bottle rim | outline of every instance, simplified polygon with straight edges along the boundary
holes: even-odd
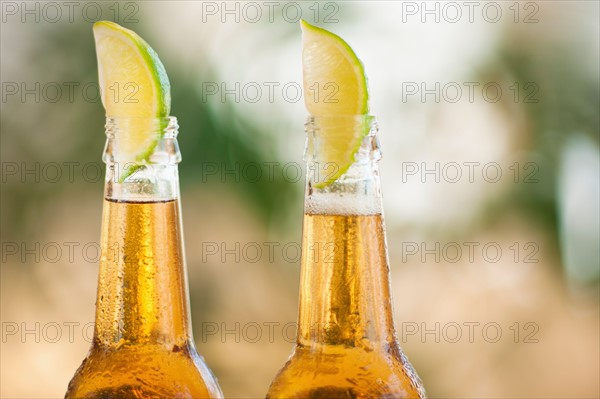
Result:
[[[361,114],[357,115],[351,114],[346,115],[318,116],[310,115],[305,119],[305,126],[321,122],[322,121],[337,121],[335,120],[344,121],[351,121],[366,122],[370,124],[376,122],[376,116],[369,114]]]
[[[311,140],[320,137],[319,131],[321,126],[326,126],[335,130],[339,130],[340,127],[355,129],[355,134],[364,138],[376,136],[379,129],[377,118],[372,115],[367,114],[365,115],[346,115],[324,116],[308,116],[305,121],[304,125],[304,129],[307,136],[307,140]],[[367,132],[361,134],[360,131]]]
[[[163,139],[173,139],[177,137],[179,127],[177,118],[175,116],[159,117],[114,117],[106,116],[105,123],[105,134],[110,138],[114,138],[119,131],[125,131],[135,126],[136,129],[143,127],[149,130],[155,131]]]
[[[339,132],[339,127],[354,129],[354,138],[357,139],[358,147],[355,151],[354,158],[354,162],[363,163],[381,160],[381,151],[378,139],[379,124],[376,117],[368,114],[366,115],[347,115],[325,116],[308,116],[305,122],[306,143],[303,158],[305,162],[324,162],[321,158],[324,147],[321,143],[324,138],[320,131],[322,125]],[[328,145],[334,144],[340,140],[333,140]],[[350,139],[345,133],[343,137]]]

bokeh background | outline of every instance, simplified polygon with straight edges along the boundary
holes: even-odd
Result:
[[[304,145],[303,123],[306,116],[301,91],[301,38],[298,17],[344,36],[364,62],[369,81],[371,113],[378,117],[383,155],[381,165],[395,316],[399,340],[421,377],[431,398],[599,398],[599,240],[599,5],[598,1],[476,2],[165,2],[2,2],[1,41],[1,323],[0,397],[5,398],[59,398],[88,350],[93,323],[103,182],[104,114],[96,91],[97,71],[91,25],[98,19],[110,19],[137,31],[159,53],[172,83],[172,112],[180,122],[182,202],[193,322],[197,347],[218,378],[226,398],[263,398],[270,381],[292,350],[299,278],[298,244],[300,240],[304,175],[298,176]]]

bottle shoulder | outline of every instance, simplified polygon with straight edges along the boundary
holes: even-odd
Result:
[[[171,350],[155,345],[141,345],[111,350],[92,349],[69,384],[65,398],[101,399],[108,398],[142,398],[156,399],[168,397],[194,398],[219,398],[223,396],[215,378],[193,347],[175,347]]]
[[[269,390],[267,398],[419,398],[424,398],[425,394],[420,381],[411,366],[401,352],[395,350],[385,351],[368,350],[364,348],[355,348],[330,346],[325,350],[314,351],[298,347],[273,381]]]

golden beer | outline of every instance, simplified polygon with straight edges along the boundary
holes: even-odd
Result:
[[[89,353],[69,384],[66,398],[97,399],[114,398],[127,399],[204,398],[223,397],[217,382],[196,351],[191,330],[188,293],[182,232],[177,172],[178,152],[175,140],[176,122],[171,117],[170,124],[175,131],[164,136],[157,147],[157,158],[163,163],[147,166],[121,182],[114,158],[118,143],[113,134],[109,134],[108,150],[108,167],[101,236],[101,257],[99,271],[94,339]]]
[[[380,156],[374,128],[364,141],[356,161],[344,175],[331,186],[321,189],[315,187],[313,178],[308,177],[303,227],[300,293],[299,324],[296,347],[290,358],[271,384],[266,398],[424,398],[425,392],[418,377],[402,352],[396,339],[391,306],[389,271],[377,162]],[[318,161],[323,142],[319,140],[319,118],[312,118],[307,127],[308,136],[307,159],[309,166]]]

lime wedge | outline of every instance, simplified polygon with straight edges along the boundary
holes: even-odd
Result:
[[[340,37],[324,29],[312,25],[301,19],[301,26],[303,34],[303,74],[305,97],[305,102],[308,112],[313,116],[359,115],[368,113],[368,97],[367,84],[363,65],[349,45]]]
[[[320,151],[325,152],[320,155],[321,162],[327,163],[329,172],[319,174],[325,178],[316,182],[315,186],[322,188],[337,180],[351,165],[364,137],[369,132],[369,124],[359,117],[368,115],[368,96],[367,83],[363,65],[349,45],[340,37],[324,29],[312,25],[302,20],[301,24],[303,41],[302,59],[303,63],[303,85],[305,101],[308,112],[317,119],[319,131]]]
[[[129,118],[126,137],[119,137],[119,155],[126,159],[140,162],[147,161],[162,133],[162,129],[157,128],[155,118],[163,118],[169,115],[171,102],[170,93],[170,84],[164,67],[155,51],[140,37],[135,32],[108,21],[99,21],[94,24],[93,29],[96,46],[101,97],[107,117],[118,118]]]

